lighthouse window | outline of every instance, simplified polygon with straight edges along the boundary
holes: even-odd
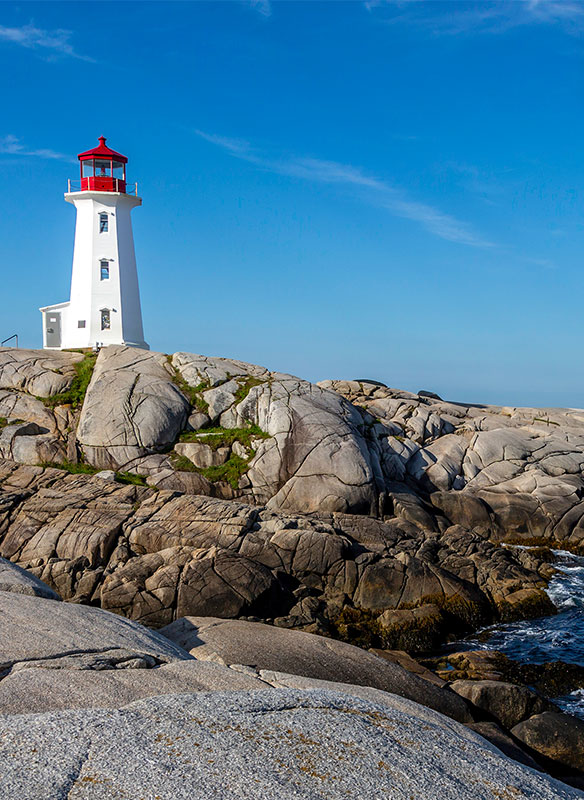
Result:
[[[124,164],[121,162],[113,161],[112,167],[113,169],[113,177],[122,180],[124,179]]]
[[[100,265],[100,280],[108,280],[110,276],[110,269],[109,264],[107,260],[101,260]]]
[[[110,309],[101,309],[101,330],[110,330]]]
[[[95,175],[99,177],[109,177],[111,174],[111,161],[95,159]]]
[[[103,233],[108,231],[108,213],[99,213],[99,233]]]
[[[94,163],[93,159],[89,160],[84,160],[82,163],[82,177],[86,178],[87,177],[93,177],[94,173]]]
[[[86,320],[78,320],[78,328],[85,328],[86,326]]]

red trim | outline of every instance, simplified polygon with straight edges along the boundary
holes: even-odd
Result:
[[[92,191],[115,192],[126,193],[126,184],[125,180],[109,177],[96,176],[92,177],[86,177],[81,179],[81,191]]]
[[[125,156],[117,152],[106,146],[106,140],[103,136],[98,138],[100,143],[97,147],[79,154],[78,157],[80,161],[87,160],[98,157],[103,157],[124,163],[125,165],[128,160]]]

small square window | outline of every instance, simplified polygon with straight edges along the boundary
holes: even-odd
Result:
[[[103,282],[103,280],[108,280],[110,276],[110,271],[109,262],[106,260],[100,260],[100,278]]]
[[[86,320],[78,320],[78,328],[85,328],[86,326]]]

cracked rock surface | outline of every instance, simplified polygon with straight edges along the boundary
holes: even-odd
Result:
[[[479,534],[434,516],[407,496],[402,500],[403,514],[382,520],[346,514],[288,514],[240,502],[119,483],[107,476],[71,475],[57,469],[24,466],[0,460],[0,556],[29,570],[66,600],[88,603],[158,628],[184,616],[252,617],[289,628],[299,628],[393,649],[426,650],[429,641],[439,641],[449,630],[469,630],[494,619],[510,619],[549,610],[550,602],[542,589],[549,566],[525,551],[498,547]],[[412,638],[415,626],[422,631]]]
[[[70,387],[80,354],[0,348],[0,419],[7,423],[0,431],[0,455],[27,464],[82,459],[94,467],[139,473],[159,488],[247,501],[284,513],[360,513],[380,517],[396,514],[431,528],[436,514],[485,536],[533,544],[547,541],[581,551],[584,547],[584,411],[576,409],[530,409],[447,402],[424,393],[419,395],[361,381],[325,381],[315,385],[299,378],[235,360],[180,353],[171,356],[114,345],[101,351],[79,416],[67,406],[46,407],[44,400]],[[260,430],[245,446],[238,440],[205,445],[205,430]],[[236,470],[208,474],[209,468],[236,465]],[[179,442],[190,430],[195,436]]]

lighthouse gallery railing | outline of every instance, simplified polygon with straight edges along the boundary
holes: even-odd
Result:
[[[112,179],[115,183],[115,189],[112,191],[138,196],[138,186],[137,182],[132,184],[126,182],[121,179]],[[87,190],[82,185],[80,181],[74,181],[68,178],[68,193],[83,191]]]

